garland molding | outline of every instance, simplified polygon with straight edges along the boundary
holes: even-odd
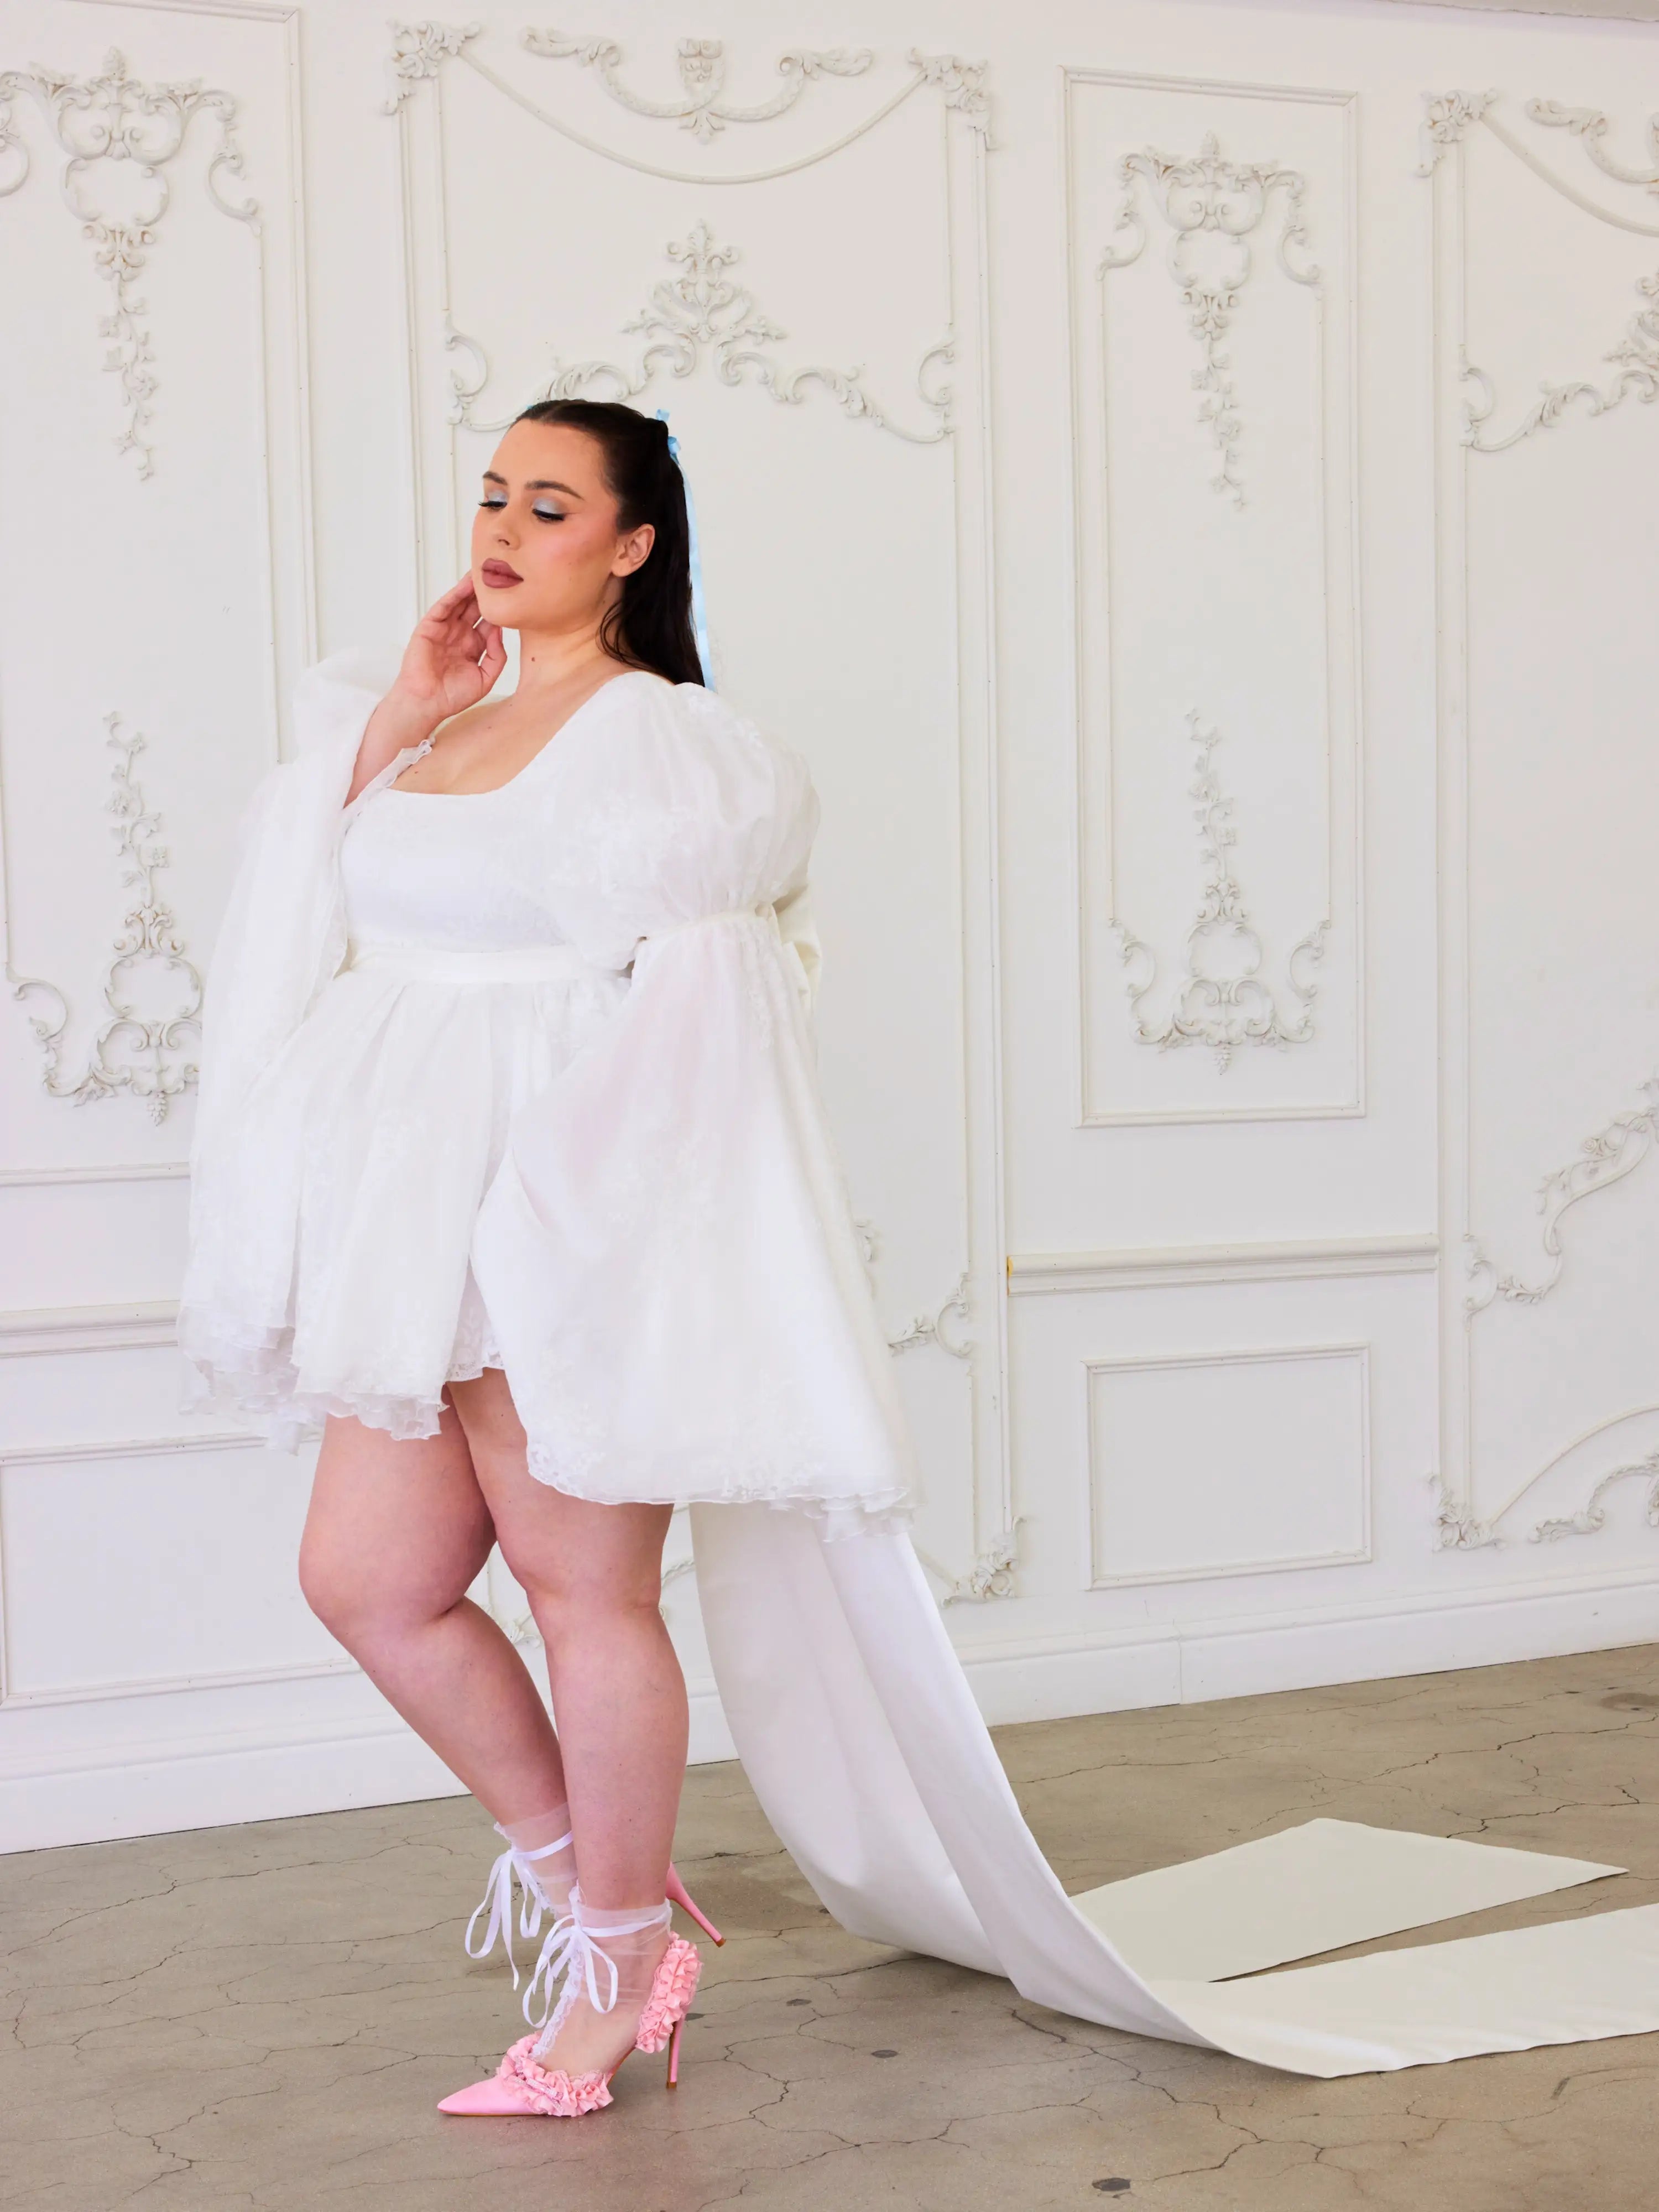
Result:
[[[123,734],[119,714],[106,715],[107,744],[117,754],[107,809],[117,818],[113,830],[122,885],[138,895],[126,914],[101,985],[106,1012],[78,1073],[64,1066],[71,1009],[63,988],[43,978],[8,975],[14,997],[24,1000],[44,992],[58,1001],[56,1018],[30,1017],[43,1056],[42,1081],[51,1096],[82,1104],[124,1094],[143,1102],[154,1122],[163,1122],[173,1100],[195,1085],[198,1070],[189,1054],[199,1036],[204,978],[190,960],[174,915],[160,894],[156,878],[169,864],[168,850],[159,840],[162,817],[149,806],[133,771],[147,741],[142,733]],[[139,1002],[149,991],[133,992],[140,983],[172,988],[173,1003],[161,1012]]]
[[[155,453],[149,436],[159,382],[144,302],[135,289],[170,203],[171,186],[165,171],[183,149],[195,118],[204,115],[217,129],[204,182],[210,199],[222,213],[258,234],[258,204],[227,198],[221,180],[242,177],[243,156],[235,134],[239,105],[230,94],[192,82],[149,84],[131,76],[122,52],[112,47],[99,75],[83,78],[38,70],[0,72],[0,198],[21,189],[31,171],[29,151],[15,118],[15,102],[28,97],[42,112],[65,160],[60,176],[61,196],[94,249],[94,268],[110,289],[110,311],[99,323],[100,334],[108,343],[102,367],[118,379],[125,418],[116,450],[136,455],[140,479],[153,475]],[[104,165],[129,167],[149,189],[137,210],[118,216],[88,199],[88,186]]]

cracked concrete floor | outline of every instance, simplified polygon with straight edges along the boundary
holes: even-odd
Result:
[[[656,2062],[636,2057],[618,2079],[617,2106],[581,2123],[445,2120],[434,2100],[491,2066],[517,2024],[506,1969],[465,1960],[459,1937],[495,1845],[484,1815],[462,1798],[0,1858],[7,2044],[0,2065],[0,2203],[27,2212],[1057,2212],[1108,2201],[1194,2212],[1325,2212],[1367,2206],[1425,2212],[1652,2212],[1659,2204],[1659,2035],[1320,2083],[1083,2025],[1018,2000],[1006,1984],[848,1938],[823,1915],[763,1820],[736,1765],[694,1769],[685,1792],[678,1860],[730,1941],[708,1961],[678,2094],[663,2094]],[[1659,1645],[1439,1675],[1006,1728],[999,1745],[1039,1839],[1073,1890],[1279,1830],[1319,1814],[1575,1855],[1629,1866],[1632,1876],[1391,1940],[1416,1942],[1659,1899]]]

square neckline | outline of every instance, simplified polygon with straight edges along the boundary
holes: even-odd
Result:
[[[514,775],[503,783],[479,792],[451,792],[400,789],[395,778],[384,786],[381,794],[440,800],[476,800],[498,796],[516,787],[556,746],[559,739],[606,693],[633,678],[645,677],[655,683],[667,684],[667,679],[646,668],[629,668],[597,687],[573,710]],[[433,748],[429,738],[416,757],[422,757]],[[398,774],[407,773],[416,763],[411,760]]]

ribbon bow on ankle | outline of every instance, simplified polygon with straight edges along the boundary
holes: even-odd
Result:
[[[620,1978],[616,1963],[601,1947],[592,1930],[581,1923],[579,1902],[573,1898],[573,1912],[556,1921],[546,1936],[523,2001],[524,2016],[534,2027],[544,2027],[553,2007],[555,1982],[562,1978],[583,1988],[594,2010],[608,2014],[617,2003]],[[635,1919],[605,1927],[599,1932],[611,1937],[636,1934],[668,1924],[669,1908],[665,1905]],[[538,1984],[544,1985],[539,2015],[532,2010]],[[607,1978],[605,1996],[600,1996],[599,1971]]]
[[[548,1910],[531,1869],[532,1863],[571,1845],[573,1836],[568,1833],[552,1843],[528,1853],[512,1845],[494,1862],[483,1896],[468,1923],[463,1943],[468,1955],[478,1960],[488,1956],[500,1935],[511,1966],[515,1990],[520,1978],[513,1951],[513,1887],[515,1874],[520,1887],[520,1934],[532,1940],[540,1932],[544,1911]],[[472,1937],[476,1923],[488,1909],[489,1917],[482,1947],[474,1949]]]

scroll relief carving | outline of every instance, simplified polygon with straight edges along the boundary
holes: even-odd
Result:
[[[684,96],[677,100],[653,101],[623,83],[619,73],[624,58],[620,46],[607,38],[568,38],[554,29],[524,33],[523,44],[529,52],[550,59],[572,59],[595,69],[612,99],[634,112],[654,119],[672,120],[707,144],[730,123],[769,122],[793,107],[810,81],[824,76],[851,77],[866,75],[875,59],[869,49],[791,50],[780,57],[775,66],[785,82],[770,99],[741,108],[726,101],[726,55],[723,40],[686,38],[678,43],[676,59]],[[955,55],[928,56],[913,48],[906,57],[912,79],[853,135],[859,136],[921,84],[939,89],[947,107],[958,110],[982,135],[989,131],[988,96],[984,87],[985,64],[968,63]],[[478,29],[475,24],[461,35],[457,52]]]
[[[1480,1520],[1437,1480],[1438,1506],[1435,1523],[1437,1548],[1464,1551],[1504,1547],[1510,1540],[1501,1531],[1501,1525],[1528,1492],[1584,1446],[1609,1430],[1659,1413],[1659,1407],[1647,1406],[1597,1425],[1555,1455],[1489,1520]],[[1526,1540],[1535,1545],[1575,1535],[1595,1535],[1607,1527],[1607,1511],[1605,1501],[1613,1489],[1638,1479],[1648,1485],[1643,1511],[1648,1525],[1659,1528],[1659,1448],[1637,1459],[1615,1467],[1595,1480],[1583,1504],[1573,1512],[1541,1518],[1527,1532]]]
[[[476,21],[463,26],[446,26],[428,19],[412,24],[392,23],[393,44],[387,63],[393,87],[382,112],[395,116],[422,82],[436,77],[444,61],[462,52],[469,42],[481,34],[483,26]]]
[[[1118,173],[1126,190],[1115,234],[1130,234],[1125,244],[1105,248],[1097,272],[1103,287],[1109,272],[1137,263],[1150,240],[1137,181],[1144,180],[1170,233],[1166,260],[1202,356],[1192,381],[1200,396],[1199,413],[1220,459],[1212,487],[1242,508],[1245,502],[1238,448],[1243,426],[1231,352],[1222,346],[1255,264],[1249,239],[1261,228],[1276,202],[1283,210],[1273,247],[1279,267],[1291,280],[1319,294],[1322,273],[1316,265],[1300,266],[1292,257],[1309,244],[1302,212],[1307,182],[1299,173],[1269,164],[1242,165],[1222,158],[1215,133],[1209,133],[1195,157],[1176,157],[1150,148],[1122,157]],[[1223,252],[1203,265],[1198,244],[1206,234],[1221,242]]]
[[[765,351],[788,334],[757,308],[752,294],[729,274],[741,257],[736,247],[715,245],[708,222],[699,221],[684,240],[669,241],[665,252],[678,273],[655,284],[641,313],[623,326],[625,334],[646,340],[633,365],[594,358],[568,365],[557,362],[537,398],[571,399],[598,386],[623,401],[639,396],[661,372],[683,379],[694,374],[707,353],[720,381],[729,385],[756,384],[781,404],[799,405],[814,389],[823,392],[847,415],[912,443],[930,444],[948,437],[953,429],[951,386],[938,381],[938,372],[954,355],[949,337],[927,350],[917,369],[916,384],[921,403],[933,419],[929,428],[913,428],[894,420],[866,387],[860,367],[842,370],[817,364],[786,369]],[[471,356],[471,374],[452,365],[450,422],[490,433],[507,428],[514,416],[483,420],[474,409],[489,379],[489,364],[479,342],[451,327],[446,331],[447,349]]]
[[[925,1551],[917,1552],[921,1562],[941,1586],[939,1602],[943,1607],[961,1601],[978,1602],[1018,1595],[1018,1532],[1023,1522],[1018,1517],[975,1556],[974,1565],[965,1575],[957,1577]],[[971,1337],[957,1338],[948,1319],[967,1325],[972,1319],[969,1271],[963,1270],[950,1297],[932,1315],[919,1315],[905,1328],[887,1336],[888,1348],[896,1355],[930,1342],[960,1362],[972,1363],[977,1346]],[[861,1217],[854,1222],[865,1264],[874,1289],[874,1270],[879,1248],[879,1233],[874,1222]]]
[[[1617,343],[1601,358],[1619,373],[1606,384],[1583,379],[1541,385],[1540,398],[1509,429],[1498,434],[1492,427],[1499,405],[1493,378],[1460,353],[1459,376],[1470,390],[1463,406],[1462,442],[1473,451],[1498,453],[1543,430],[1557,427],[1571,410],[1592,418],[1612,411],[1631,398],[1649,404],[1659,398],[1659,272],[1638,280],[1636,289],[1643,304],[1631,315]],[[1559,176],[1491,112],[1499,95],[1490,91],[1425,97],[1425,158],[1418,173],[1431,176],[1446,152],[1462,142],[1474,125],[1481,124],[1547,184],[1589,215],[1615,228],[1659,238],[1659,224],[1613,215]],[[1604,143],[1614,125],[1603,112],[1534,99],[1525,105],[1528,118],[1541,128],[1564,130],[1577,137],[1592,161],[1608,177],[1659,196],[1659,158],[1650,167],[1634,167],[1614,157]],[[1650,120],[1649,136],[1656,157],[1659,156],[1659,117]]]
[[[963,1601],[979,1603],[1018,1595],[1018,1532],[1024,1522],[1022,1516],[977,1554],[974,1565],[966,1575],[956,1577],[918,1547],[917,1557],[943,1586],[939,1601],[942,1608]]]
[[[918,1314],[905,1328],[887,1336],[888,1348],[896,1354],[930,1342],[955,1358],[970,1361],[975,1347],[971,1339],[958,1340],[947,1323],[948,1316],[964,1324],[971,1321],[969,1272],[964,1268],[950,1296],[933,1314]],[[881,1239],[875,1222],[861,1217],[854,1222],[861,1255],[872,1291],[878,1288],[875,1272]]]
[[[1585,1199],[1626,1179],[1648,1155],[1659,1134],[1659,1076],[1638,1086],[1646,1104],[1620,1115],[1583,1139],[1577,1157],[1541,1180],[1535,1203],[1542,1221],[1541,1244],[1546,1266],[1541,1275],[1532,1279],[1498,1271],[1473,1234],[1465,1238],[1468,1289],[1463,1305],[1469,1321],[1498,1299],[1530,1306],[1540,1304],[1559,1285],[1565,1265],[1561,1226],[1567,1213]]]
[[[135,762],[147,743],[142,733],[123,734],[118,714],[106,717],[109,744],[117,753],[108,809],[116,817],[114,835],[122,869],[121,883],[139,894],[125,916],[102,986],[107,1011],[78,1075],[63,1066],[70,1006],[63,988],[42,978],[13,977],[13,995],[23,1000],[41,991],[55,997],[60,1009],[57,1020],[30,1017],[44,1056],[43,1081],[50,1094],[80,1104],[123,1093],[143,1101],[155,1122],[164,1121],[173,1100],[194,1085],[198,1072],[187,1052],[198,1035],[204,980],[189,959],[172,910],[161,899],[155,879],[168,863],[168,852],[159,841],[161,817],[148,806],[134,774]]]
[[[1565,1265],[1563,1224],[1571,1210],[1587,1199],[1622,1182],[1637,1170],[1659,1141],[1659,1076],[1638,1086],[1644,1103],[1617,1115],[1583,1139],[1577,1157],[1542,1178],[1536,1196],[1543,1266],[1536,1275],[1500,1270],[1473,1233],[1464,1238],[1467,1288],[1463,1303],[1466,1327],[1498,1301],[1530,1308],[1544,1302],[1563,1280]],[[1441,1485],[1436,1526],[1439,1547],[1468,1550],[1501,1545],[1499,1525],[1528,1492],[1593,1437],[1638,1415],[1622,1414],[1599,1425],[1559,1453],[1524,1482],[1505,1507],[1486,1522],[1474,1517],[1466,1504]],[[1583,1505],[1572,1515],[1540,1521],[1528,1534],[1532,1542],[1599,1532],[1607,1520],[1601,1500],[1612,1487],[1640,1475],[1651,1480],[1646,1511],[1650,1522],[1659,1526],[1659,1450],[1600,1477]],[[1637,1408],[1638,1414],[1652,1414],[1659,1407]]]
[[[1222,791],[1212,758],[1220,732],[1200,727],[1196,709],[1185,718],[1195,755],[1190,792],[1205,881],[1197,917],[1186,936],[1172,1005],[1161,1026],[1143,1009],[1158,979],[1157,954],[1120,921],[1110,921],[1125,967],[1136,1042],[1165,1049],[1197,1044],[1212,1049],[1219,1072],[1226,1071],[1237,1050],[1247,1046],[1283,1047],[1312,1041],[1317,986],[1310,973],[1322,957],[1329,925],[1328,917],[1298,943],[1286,960],[1283,988],[1277,991],[1261,978],[1265,944],[1251,921],[1229,855],[1237,842],[1234,800]]]
[[[747,106],[732,106],[726,98],[726,57],[723,40],[689,38],[679,40],[675,58],[684,94],[680,99],[659,102],[637,94],[620,80],[623,50],[612,39],[566,38],[556,29],[525,31],[522,44],[532,52],[549,59],[572,59],[593,69],[612,99],[640,116],[675,121],[706,144],[732,123],[757,123],[774,119],[793,107],[811,80],[823,76],[856,76],[867,71],[874,57],[869,50],[817,52],[794,50],[781,55],[775,66],[784,82],[770,98]]]
[[[30,172],[28,149],[16,123],[15,101],[27,95],[40,107],[66,160],[60,176],[61,196],[94,249],[94,266],[111,290],[111,313],[100,320],[100,335],[110,342],[103,366],[118,380],[126,417],[117,451],[137,454],[141,479],[153,474],[155,449],[148,436],[159,383],[143,301],[134,291],[170,202],[170,185],[165,170],[181,151],[198,113],[217,125],[217,139],[204,179],[212,204],[258,235],[258,203],[227,199],[221,181],[242,175],[243,157],[235,136],[237,103],[228,93],[198,82],[146,84],[131,76],[123,54],[113,49],[106,56],[101,74],[82,79],[38,70],[0,73],[0,198],[19,191]],[[105,165],[118,171],[123,164],[139,182],[124,213],[92,203],[87,193],[95,173],[108,185]]]

